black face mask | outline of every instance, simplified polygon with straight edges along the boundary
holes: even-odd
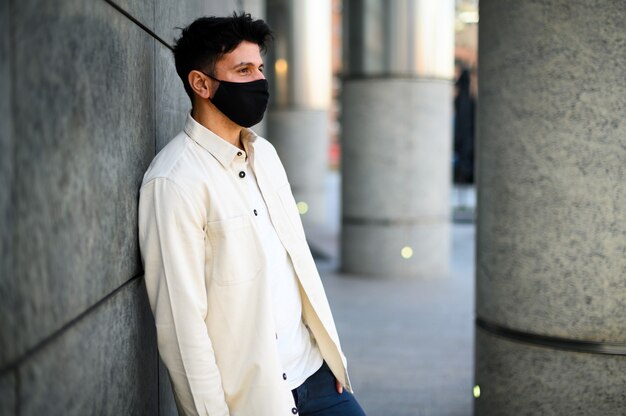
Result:
[[[218,109],[232,121],[238,125],[244,127],[250,127],[260,122],[263,118],[269,99],[268,83],[265,79],[261,79],[253,81],[241,83],[230,82],[217,79],[206,73],[204,74],[214,79],[220,83],[216,92],[211,101]]]

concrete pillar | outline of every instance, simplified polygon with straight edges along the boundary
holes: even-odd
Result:
[[[622,415],[626,406],[626,333],[624,329],[626,286],[626,83],[624,78],[626,37],[624,26],[626,4],[621,0],[547,0],[540,2],[522,2],[514,0],[482,0],[480,6],[480,65],[478,133],[477,325],[475,379],[482,393],[475,403],[475,415]]]
[[[326,175],[328,160],[329,128],[329,112],[331,88],[331,52],[330,48],[331,22],[330,0],[304,0],[300,1],[276,0],[267,0],[267,19],[275,34],[275,41],[267,59],[268,75],[271,90],[270,107],[267,116],[267,137],[274,145],[283,162],[305,225],[317,225],[326,223]]]
[[[452,101],[453,43],[454,2],[450,0],[437,2],[414,0],[385,1],[377,0],[344,1],[344,76],[342,100],[342,268],[344,272],[385,276],[398,275],[427,277],[447,275],[449,251],[449,213]]]

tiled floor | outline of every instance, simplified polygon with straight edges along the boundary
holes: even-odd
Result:
[[[332,259],[318,263],[348,361],[352,382],[358,399],[369,416],[447,416],[466,416],[472,414],[473,330],[474,286],[474,224],[455,224],[452,228],[453,251],[449,278],[443,279],[377,279],[340,275],[335,272],[338,260]],[[332,253],[337,241],[332,235],[318,236],[312,238],[326,247],[324,251]]]

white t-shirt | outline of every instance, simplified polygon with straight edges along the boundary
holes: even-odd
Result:
[[[302,302],[296,275],[290,257],[279,238],[272,223],[264,200],[261,193],[254,173],[249,167],[246,159],[246,178],[249,184],[251,208],[254,213],[266,258],[270,289],[277,335],[277,348],[289,388],[293,389],[301,385],[305,380],[319,369],[323,362],[323,358],[315,340],[302,320]]]

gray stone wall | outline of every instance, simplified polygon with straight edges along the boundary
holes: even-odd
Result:
[[[10,0],[0,2],[0,302],[0,415],[141,415],[176,414],[167,374],[158,358],[153,320],[145,292],[136,231],[138,191],[142,175],[156,152],[180,129],[190,105],[174,69],[172,53],[162,41],[171,45],[178,33],[175,29],[202,15],[224,15],[251,3],[232,0],[208,1],[71,0]]]

